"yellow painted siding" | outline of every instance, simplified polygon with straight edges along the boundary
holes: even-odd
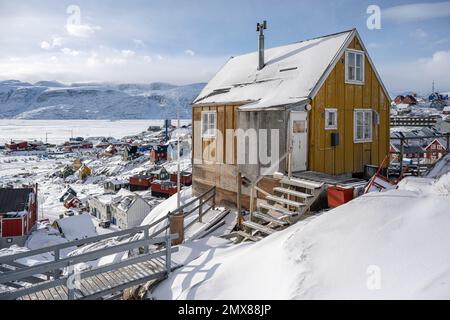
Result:
[[[309,137],[310,141],[310,147],[308,159],[308,169],[331,174],[338,174],[362,172],[366,164],[380,165],[382,161],[388,152],[389,142],[389,97],[385,95],[382,86],[379,82],[376,75],[366,57],[364,63],[364,85],[345,84],[345,55],[344,53],[312,101],[312,110],[309,117],[310,125]],[[376,110],[380,116],[380,125],[373,125],[373,141],[369,143],[354,143],[354,108],[364,108]],[[326,108],[336,108],[338,112],[338,130],[325,130],[324,112]],[[339,132],[340,142],[338,146],[331,147],[330,138],[332,132]],[[361,45],[355,37],[348,46],[352,49],[363,50]]]

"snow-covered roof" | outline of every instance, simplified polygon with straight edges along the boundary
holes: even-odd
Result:
[[[97,234],[94,224],[91,218],[88,214],[82,214],[69,217],[65,217],[56,221],[58,225],[67,240],[68,239],[70,241],[80,239],[96,236]]]
[[[241,55],[230,59],[200,93],[194,104],[215,104],[237,102],[244,105],[241,109],[265,108],[304,102],[311,96],[312,92],[319,83],[329,67],[344,47],[350,37],[354,34],[354,29],[344,32],[273,48],[265,50],[265,67],[258,71],[258,52]]]

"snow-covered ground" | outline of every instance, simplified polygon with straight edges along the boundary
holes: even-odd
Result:
[[[382,193],[370,193],[315,218],[300,222],[255,244],[245,243],[238,246],[217,246],[205,252],[182,268],[176,271],[153,292],[152,296],[157,299],[382,299],[433,299],[450,299],[450,243],[449,239],[450,217],[450,172],[437,179],[429,178],[405,178],[398,189]]]

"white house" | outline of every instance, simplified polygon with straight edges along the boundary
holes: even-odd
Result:
[[[135,193],[125,189],[121,189],[111,205],[112,222],[122,229],[127,229],[135,227],[140,225],[141,223],[151,210],[152,208],[142,197]]]
[[[116,197],[115,195],[96,195],[94,196],[89,196],[88,198],[88,202],[90,214],[99,219],[100,220],[107,220],[112,221],[111,208],[112,199]]]

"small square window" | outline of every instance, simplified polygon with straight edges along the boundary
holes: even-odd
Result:
[[[372,118],[373,111],[370,109],[355,109],[354,114],[354,143],[368,142],[372,142],[372,136],[373,116]]]
[[[325,130],[333,130],[337,129],[337,109],[333,108],[328,108],[326,109],[325,110]]]
[[[216,135],[217,120],[217,116],[216,112],[202,112],[202,125],[201,123],[202,131],[202,137],[205,138],[214,138]]]
[[[364,84],[364,52],[360,51],[352,50],[346,50],[345,69],[345,79],[347,83],[358,84]]]

